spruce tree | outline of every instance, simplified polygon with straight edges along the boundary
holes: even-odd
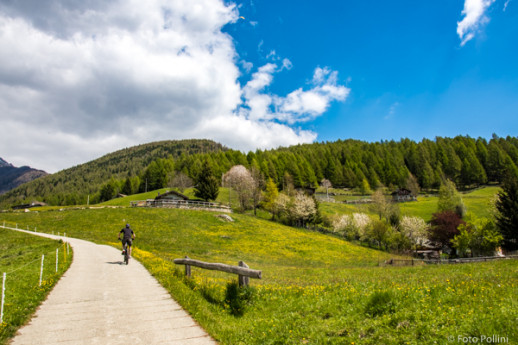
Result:
[[[518,249],[518,177],[515,175],[509,174],[502,185],[502,190],[498,194],[498,199],[496,203],[496,207],[498,211],[497,220],[497,224],[504,238],[503,247],[508,250],[514,250]]]
[[[195,196],[202,199],[206,201],[212,200],[216,200],[219,193],[219,183],[214,175],[213,170],[207,159],[203,163],[201,170],[196,179],[195,188],[194,192]]]

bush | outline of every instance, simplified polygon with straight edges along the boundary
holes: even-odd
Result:
[[[379,291],[372,294],[369,299],[366,305],[365,309],[365,313],[370,316],[377,316],[382,315],[388,313],[392,313],[396,311],[396,304],[394,300],[394,296],[389,292],[385,291],[383,292]]]
[[[253,289],[249,287],[240,287],[236,281],[234,281],[227,284],[226,288],[225,299],[225,306],[228,307],[230,314],[236,316],[241,316],[244,314],[246,306],[253,298]]]

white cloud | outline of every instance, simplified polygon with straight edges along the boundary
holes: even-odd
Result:
[[[29,165],[52,172],[88,161],[114,150],[150,141],[170,139],[205,138],[213,139],[231,147],[244,150],[315,141],[316,133],[290,128],[293,124],[321,115],[333,100],[344,100],[349,90],[337,84],[336,72],[317,68],[318,80],[309,91],[298,89],[284,98],[266,92],[273,81],[273,74],[293,67],[289,59],[284,59],[280,68],[274,63],[260,67],[244,87],[240,87],[238,63],[250,71],[254,65],[237,57],[232,38],[221,31],[223,26],[237,21],[239,16],[235,5],[225,5],[222,0],[128,0],[108,1],[21,0],[0,3],[0,121],[2,128],[0,139],[0,156],[16,165]]]
[[[243,89],[243,96],[245,100],[244,106],[240,108],[239,114],[254,121],[277,121],[291,125],[298,122],[305,122],[313,119],[323,114],[329,108],[331,101],[344,101],[351,90],[337,83],[337,72],[329,70],[328,68],[316,68],[314,74],[312,82],[312,89],[304,91],[301,87],[284,97],[269,94],[264,92],[267,87],[273,82],[273,74],[284,69],[286,65],[292,66],[283,60],[283,65],[280,69],[276,64],[269,63],[259,68],[258,72],[254,73],[251,80],[247,83]]]
[[[503,9],[504,13],[506,11],[508,6],[511,1],[512,0],[506,0],[506,3],[505,1]]]
[[[461,41],[461,46],[465,45],[468,41],[474,38],[476,32],[482,24],[488,23],[489,19],[485,14],[487,10],[490,6],[495,0],[465,0],[464,7],[462,14],[464,17],[461,21],[457,23],[457,33]]]
[[[392,119],[396,113],[396,111],[400,104],[399,102],[395,102],[390,106],[388,114],[383,118],[386,120]]]

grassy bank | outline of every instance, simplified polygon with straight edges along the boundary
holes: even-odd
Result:
[[[210,212],[177,210],[121,208],[20,213],[6,213],[0,218],[49,232],[65,232],[69,235],[116,246],[117,231],[128,221],[137,233],[134,254],[211,335],[224,344],[425,344],[448,343],[448,336],[477,336],[492,334],[508,337],[510,343],[518,342],[516,299],[518,292],[518,262],[514,260],[453,266],[377,267],[378,262],[390,258],[390,254],[356,246],[340,239],[289,227],[245,215],[233,214],[234,222],[225,222]],[[243,259],[251,268],[263,270],[263,280],[252,280],[252,291],[239,298],[245,311],[242,316],[233,316],[226,285],[236,277],[227,274],[193,268],[193,279],[185,280],[181,267],[175,267],[171,260],[187,255],[198,260],[234,264]]]
[[[23,326],[30,318],[38,306],[45,298],[64,272],[68,269],[72,259],[71,248],[68,255],[65,255],[66,249],[61,241],[57,241],[10,230],[0,228],[0,283],[4,272],[6,273],[6,286],[3,322],[0,326],[0,344],[6,344],[14,335],[19,327]],[[41,287],[39,283],[41,262],[41,256],[45,254]],[[56,249],[59,249],[58,271],[56,274]]]

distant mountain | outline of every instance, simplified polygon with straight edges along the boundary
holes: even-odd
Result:
[[[0,157],[0,167],[11,167],[12,165],[7,162]]]
[[[19,167],[15,167],[11,164],[0,158],[0,195],[1,195],[23,184],[34,180],[49,174],[41,170],[37,170],[26,166]]]

